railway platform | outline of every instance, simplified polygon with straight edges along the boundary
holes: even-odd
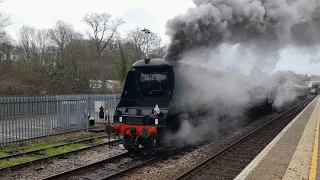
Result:
[[[272,140],[259,154],[235,179],[238,180],[242,179],[251,180],[271,180],[284,179],[282,180],[320,179],[320,150],[318,145],[320,141],[319,138],[320,104],[320,95],[319,95],[309,104],[279,133],[277,137]]]

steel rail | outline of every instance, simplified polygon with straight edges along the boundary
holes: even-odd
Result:
[[[119,171],[110,175],[97,179],[100,180],[105,180],[119,177],[126,174],[127,173],[136,169],[144,166],[148,164],[149,165],[151,163],[156,162],[156,161],[161,159],[163,157],[153,157],[153,158],[146,160],[140,163],[135,165]]]
[[[30,161],[23,163],[7,167],[3,168],[0,168],[0,172],[3,172],[7,170],[14,170],[22,168],[28,166],[32,164],[39,163],[47,161],[51,159],[63,157],[67,155],[68,155],[84,151],[89,150],[96,147],[107,145],[120,142],[123,141],[120,139],[118,140],[113,140],[109,142],[98,143],[96,144],[84,147],[74,150],[64,153],[51,156],[45,157],[31,161]]]
[[[77,172],[80,171],[97,166],[102,165],[100,164],[111,162],[119,158],[122,158],[127,157],[131,154],[127,152],[125,153],[108,158],[97,162],[82,166],[78,168],[76,168],[66,171],[50,176],[42,179],[43,180],[52,180],[62,178]]]
[[[53,149],[68,145],[80,143],[91,141],[97,138],[98,139],[107,138],[110,136],[106,135],[101,135],[103,136],[92,137],[80,140],[79,140],[68,142],[61,144],[44,148],[34,150],[18,153],[13,154],[5,156],[0,157],[0,160],[3,160],[17,157],[22,156],[33,154],[37,154],[39,152],[44,151],[48,149]]]
[[[307,99],[301,103],[285,112],[269,121],[261,126],[257,129],[240,139],[223,149],[206,159],[202,161],[195,166],[192,167],[185,171],[177,177],[174,179],[179,180],[184,180],[186,179],[200,170],[207,164],[213,161],[225,153],[236,147],[240,144],[246,140],[247,140],[255,135],[262,130],[268,127],[274,122],[287,115],[288,115],[293,112],[299,107],[305,107],[305,104],[303,104],[311,99]],[[314,98],[315,97],[311,98],[314,99]]]

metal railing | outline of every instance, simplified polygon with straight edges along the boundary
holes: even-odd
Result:
[[[88,129],[88,118],[94,118],[98,122],[103,122],[103,120],[99,118],[99,107],[103,106],[105,114],[110,116],[110,122],[113,123],[113,113],[120,99],[120,94],[114,94],[110,95],[59,95],[37,96],[0,96],[0,144],[46,136]]]

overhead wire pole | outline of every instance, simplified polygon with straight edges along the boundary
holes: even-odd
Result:
[[[145,28],[142,30],[145,34],[146,32],[147,40],[147,46],[146,59],[149,59],[149,34],[152,32],[148,29]]]

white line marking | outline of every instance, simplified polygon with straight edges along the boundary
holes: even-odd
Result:
[[[305,111],[307,109],[312,105],[315,100],[318,100],[319,102],[318,95],[312,102],[308,104],[309,105],[302,110],[287,126],[268,144],[254,159],[250,164],[246,166],[246,168],[233,180],[242,180],[247,178],[247,177],[251,172],[263,159],[270,151],[280,139],[291,127],[299,118]]]

